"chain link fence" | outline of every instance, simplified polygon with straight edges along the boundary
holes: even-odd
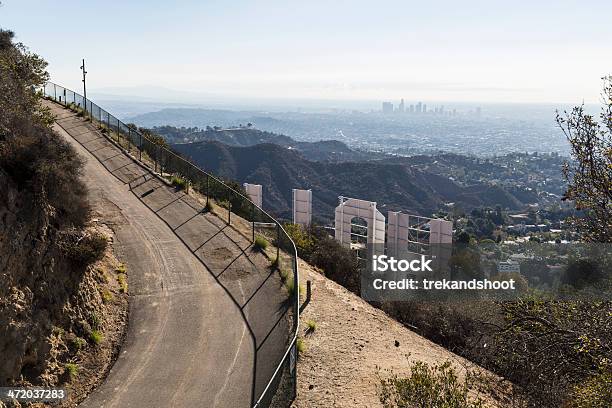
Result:
[[[255,352],[253,360],[253,380],[251,386],[251,407],[289,407],[296,395],[296,372],[297,352],[296,345],[299,317],[299,272],[295,245],[280,223],[251,201],[236,183],[225,182],[201,169],[184,157],[171,150],[163,141],[127,125],[105,110],[76,92],[49,81],[40,91],[44,97],[73,110],[80,116],[94,124],[100,132],[159,176],[166,179],[177,178],[186,182],[192,190],[206,201],[200,212],[204,213],[214,206],[217,214],[230,229],[244,239],[242,251],[246,254],[258,252],[268,260],[267,264],[250,260],[249,267],[233,275],[225,269],[211,272],[240,309],[248,327]],[[235,286],[237,279],[241,290],[239,295]]]

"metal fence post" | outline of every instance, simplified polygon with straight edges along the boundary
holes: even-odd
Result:
[[[277,221],[277,252],[276,256],[277,258],[277,262],[280,262],[280,257],[279,259],[280,251],[280,223],[279,225]]]
[[[206,206],[209,207],[210,187],[209,186],[210,178],[210,177],[207,173],[206,175]]]
[[[159,166],[161,175],[163,176],[165,171],[165,160],[166,160],[163,149],[162,147],[158,145],[159,157]]]
[[[54,84],[53,83],[54,87],[54,100],[57,100],[57,94],[56,85]]]
[[[156,144],[156,154],[157,160],[159,163],[159,171],[163,177],[163,165],[161,157],[161,151],[160,146]]]
[[[251,203],[252,209],[252,242],[255,242],[255,204],[253,203]]]
[[[142,161],[142,135],[139,133],[138,132],[139,138],[139,160]]]
[[[231,224],[231,195],[231,191],[228,187],[228,225]]]

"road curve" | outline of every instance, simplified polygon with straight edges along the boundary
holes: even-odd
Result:
[[[254,344],[240,309],[211,273],[164,221],[151,209],[156,203],[154,196],[147,205],[131,191],[128,182],[140,176],[147,177],[148,172],[105,139],[89,124],[82,121],[72,113],[54,104],[49,104],[57,118],[55,128],[76,150],[85,162],[83,178],[88,188],[92,207],[102,220],[112,227],[116,235],[115,247],[120,258],[126,261],[129,280],[130,309],[127,337],[118,357],[106,380],[80,406],[85,408],[116,407],[249,407],[252,391]],[[210,235],[219,234],[215,221],[210,219]],[[225,252],[236,253],[241,251],[228,245]],[[182,211],[173,211],[173,215],[180,215]],[[197,226],[205,229],[207,224]]]

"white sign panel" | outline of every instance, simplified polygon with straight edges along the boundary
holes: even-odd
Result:
[[[435,219],[396,212],[388,211],[388,217],[387,240],[387,253],[391,256],[397,256],[411,246],[418,245],[425,247],[440,244],[452,244],[452,222],[441,219]]]
[[[385,217],[377,210],[375,202],[343,197],[339,197],[340,202],[339,206],[335,208],[335,238],[342,244],[349,247],[351,243],[351,233],[353,225],[352,221],[355,218],[363,219],[367,224],[367,244],[384,244],[385,240]]]
[[[439,219],[432,219],[430,222],[430,244],[452,244],[452,222],[450,221]]]
[[[311,224],[312,218],[312,191],[310,190],[293,189],[293,223],[302,225],[307,226]]]
[[[262,185],[245,183],[244,182],[243,186],[248,196],[257,206],[261,208],[262,206]]]

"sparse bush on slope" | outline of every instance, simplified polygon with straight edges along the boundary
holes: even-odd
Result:
[[[469,392],[471,385],[469,372],[464,380],[460,380],[449,362],[433,367],[421,362],[416,362],[411,366],[409,376],[402,378],[394,375],[386,379],[381,379],[382,390],[381,388],[380,398],[385,408],[484,408],[482,400],[470,398]]]

